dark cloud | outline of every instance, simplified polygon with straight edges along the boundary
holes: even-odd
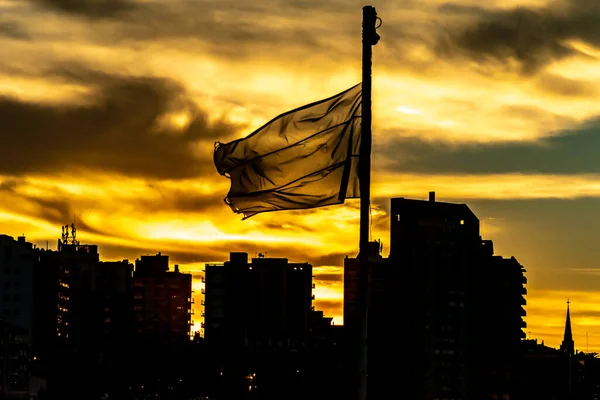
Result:
[[[315,281],[319,281],[331,283],[342,282],[343,280],[343,271],[340,269],[341,270],[337,273],[333,273],[323,274],[315,273],[314,278]]]
[[[579,39],[596,45],[600,44],[600,7],[597,3],[584,0],[571,0],[566,3],[554,3],[546,8],[531,9],[521,7],[510,10],[488,10],[477,7],[465,7],[455,4],[445,4],[439,9],[447,14],[469,15],[473,17],[463,27],[449,27],[438,43],[437,48],[438,54],[445,57],[464,55],[481,62],[492,61],[508,65],[511,60],[517,60],[522,66],[521,72],[528,74],[537,72],[543,65],[577,52],[563,42],[568,39]]]
[[[31,38],[27,32],[21,25],[16,22],[12,21],[4,21],[0,20],[0,37],[4,37],[17,40],[30,40]]]
[[[223,200],[226,193],[198,193],[193,189],[186,190],[182,189],[165,189],[159,184],[147,184],[155,193],[149,198],[141,197],[133,200],[138,208],[148,213],[157,212],[173,211],[190,212],[206,211],[210,208],[221,207],[225,204]]]
[[[571,79],[557,75],[546,73],[542,73],[537,76],[537,86],[543,91],[550,94],[563,97],[590,97],[590,98],[598,96],[598,88],[589,83],[581,80]]]
[[[423,141],[413,138],[397,138],[390,144],[376,146],[373,151],[385,158],[388,168],[398,171],[420,173],[454,174],[463,173],[474,174],[507,173],[575,174],[580,173],[600,173],[600,160],[597,149],[600,148],[600,119],[588,123],[576,130],[563,132],[535,143],[519,142],[457,145]],[[524,109],[519,111],[526,116],[532,111]]]
[[[22,212],[28,215],[56,225],[58,232],[58,227],[72,222],[77,218],[76,225],[78,229],[82,229],[89,233],[102,234],[107,233],[88,225],[84,218],[80,217],[76,217],[76,210],[72,207],[70,199],[66,196],[60,195],[58,189],[55,195],[47,197],[19,193],[18,189],[24,182],[13,178],[0,182],[0,205],[5,205],[5,209],[9,209],[17,213]]]
[[[170,49],[176,48],[186,51],[232,58],[272,56],[283,52],[294,59],[289,61],[296,64],[305,62],[309,55],[318,50],[322,56],[332,57],[331,51],[337,49],[343,52],[331,39],[331,30],[327,23],[321,25],[313,23],[316,11],[324,16],[339,15],[343,12],[341,7],[333,14],[327,14],[331,3],[310,1],[319,7],[307,8],[293,1],[286,1],[281,4],[271,5],[233,0],[203,1],[169,1],[137,2],[133,0],[79,1],[34,0],[38,5],[77,17],[90,19],[90,40],[111,45],[117,43],[128,45],[137,41],[161,43]],[[338,31],[352,29],[352,24],[344,24],[345,20],[338,18]],[[361,27],[354,21],[359,33]],[[297,24],[298,20],[304,20],[304,24]]]
[[[124,15],[127,12],[135,10],[138,6],[135,0],[47,0],[30,0],[35,4],[46,9],[51,9],[70,14],[92,18],[113,18]]]
[[[18,184],[18,180],[10,178],[2,181],[0,181],[0,191],[14,192],[14,191]]]
[[[313,228],[289,221],[284,222],[279,222],[281,223],[273,222],[266,222],[261,225],[267,229],[283,231],[283,232],[288,231],[313,233],[317,231]]]
[[[573,318],[591,318],[596,319],[600,318],[600,311],[588,310],[583,310],[585,311],[581,311],[571,312],[572,319]],[[600,326],[600,323],[596,324],[591,326]],[[587,323],[586,326],[590,326]]]
[[[0,120],[4,121],[0,134],[0,173],[15,175],[30,173],[63,172],[77,167],[115,172],[132,176],[156,178],[186,178],[215,173],[212,163],[213,141],[230,137],[236,128],[224,121],[209,123],[207,114],[194,105],[182,87],[170,80],[147,77],[115,76],[75,68],[53,72],[57,77],[74,82],[82,82],[97,92],[93,102],[72,105],[28,103],[14,98],[0,97]],[[159,124],[166,116],[181,110],[187,112],[191,118],[188,126],[180,130],[168,124]]]
[[[307,55],[306,49],[311,48],[310,52],[318,51],[327,54],[325,50],[333,50],[335,46],[327,38],[329,33],[326,26],[321,27],[299,26],[293,22],[285,23],[269,23],[269,19],[277,19],[276,10],[266,10],[262,7],[243,5],[238,2],[234,5],[211,3],[210,7],[201,3],[182,3],[177,6],[152,6],[119,21],[110,40],[122,41],[126,40],[148,41],[167,40],[170,46],[184,46],[187,52],[193,49],[189,44],[190,40],[199,44],[195,47],[200,51],[209,52],[213,55],[238,58],[249,56],[273,56],[273,52],[295,54],[295,59],[289,61],[303,62]]]
[[[316,266],[339,266],[343,265],[344,259],[347,254],[340,252],[331,253],[327,254],[311,256],[310,258],[313,265]],[[323,251],[328,251],[324,246]],[[348,255],[351,256],[353,255]]]

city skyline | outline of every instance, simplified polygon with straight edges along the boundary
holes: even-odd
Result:
[[[81,241],[98,244],[102,259],[117,260],[163,251],[185,271],[193,271],[197,292],[204,263],[226,261],[230,249],[279,256],[315,265],[316,306],[341,323],[342,259],[358,253],[358,201],[323,209],[258,216],[243,222],[223,202],[228,186],[212,166],[213,141],[240,138],[281,112],[344,90],[360,80],[360,7],[366,3],[296,1],[258,2],[251,6],[232,1],[173,2],[169,6],[150,1],[135,0],[78,5],[66,2],[3,0],[0,27],[0,114],[5,122],[2,138],[10,137],[0,151],[0,224],[3,233],[16,237],[23,233],[40,247],[55,243],[61,225],[76,219]],[[483,9],[466,0],[449,3],[432,0],[417,4],[409,1],[376,5],[385,22],[380,31],[385,38],[374,51],[373,239],[381,238],[388,253],[389,197],[426,198],[427,192],[435,190],[440,201],[467,203],[482,220],[482,235],[493,241],[499,254],[516,257],[528,271],[527,333],[555,347],[562,341],[567,297],[571,300],[573,335],[577,349],[593,351],[600,350],[599,279],[594,230],[600,219],[600,164],[594,154],[600,109],[592,100],[597,90],[598,38],[589,27],[597,17],[583,1],[549,2],[541,0],[490,2]],[[509,35],[502,46],[498,32]]]

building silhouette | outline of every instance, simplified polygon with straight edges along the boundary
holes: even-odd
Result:
[[[16,241],[12,236],[0,235],[0,318],[11,324],[21,327],[27,331],[26,336],[30,344],[33,325],[33,292],[34,256],[33,245],[26,241],[26,237],[20,236]]]
[[[133,337],[133,265],[127,260],[110,262],[100,261],[94,277],[94,285],[92,289],[92,298],[89,304],[89,311],[94,317],[90,331],[90,340],[100,351],[102,355],[121,351],[125,347],[131,345]]]
[[[301,399],[305,398],[324,399],[336,398],[343,384],[339,381],[342,359],[341,333],[332,324],[332,320],[313,308],[312,264],[306,263],[294,263],[285,258],[267,258],[261,255],[249,261],[247,253],[231,252],[229,261],[219,264],[207,264],[205,270],[205,314],[204,330],[206,342],[216,366],[220,390],[216,398],[233,399]]]
[[[161,341],[167,343],[184,342],[189,341],[192,323],[192,275],[179,272],[179,266],[175,265],[174,271],[169,271],[169,257],[160,253],[152,256],[146,255],[136,260],[133,278],[133,309],[135,334],[138,339],[150,341]]]
[[[299,345],[307,339],[312,300],[312,265],[305,263],[290,263],[286,258],[254,258],[249,262],[247,253],[234,253],[230,253],[230,260],[221,265],[217,264],[207,264],[205,272],[205,314],[204,331],[207,342],[219,346],[265,346],[269,347]]]
[[[472,275],[469,293],[468,310],[469,333],[467,338],[469,349],[469,396],[476,399],[513,398],[516,376],[516,370],[520,361],[521,340],[526,337],[523,328],[527,327],[524,321],[527,289],[523,286],[528,282],[524,275],[526,271],[514,257],[508,258],[495,255],[492,241],[485,240],[481,242],[482,250],[481,259]]]
[[[494,255],[492,242],[481,240],[479,221],[467,205],[438,202],[432,192],[428,201],[399,198],[391,199],[390,253],[388,260],[380,256],[380,243],[373,243],[369,260],[368,374],[370,399],[385,399],[394,391],[402,397],[429,400],[445,398],[482,400],[502,398],[510,395],[512,373],[518,360],[519,345],[523,335],[525,269],[513,258],[507,259]],[[356,302],[358,259],[346,259],[344,266],[344,319],[350,343],[356,343]]]
[[[469,289],[481,252],[481,239],[479,229],[479,221],[466,204],[436,202],[434,193],[430,193],[429,201],[396,198],[391,200],[391,233],[390,262],[393,267],[404,271],[408,284],[400,297],[405,305],[403,319],[409,322],[403,330],[411,344],[407,349],[407,357],[416,361],[408,376],[407,388],[415,388],[417,398],[431,399],[442,398],[468,399],[469,377],[469,340],[474,338],[469,331]]]
[[[563,340],[560,347],[560,350],[565,352],[568,354],[573,355],[575,352],[574,343],[572,335],[571,321],[570,314],[570,302],[568,299],[567,303],[567,307],[565,327]]]
[[[31,355],[30,348],[29,332],[23,327],[10,322],[0,317],[0,399],[24,399],[29,398],[29,381],[31,377],[31,372],[29,368]]]

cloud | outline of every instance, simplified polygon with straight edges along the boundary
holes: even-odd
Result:
[[[56,75],[68,80],[88,85],[95,93],[88,103],[75,105],[55,104],[38,104],[7,97],[0,97],[0,118],[3,122],[0,151],[0,173],[18,175],[30,172],[42,172],[49,173],[66,172],[75,168],[109,171],[131,176],[162,178],[181,178],[213,173],[212,150],[214,141],[228,137],[235,132],[235,126],[222,120],[209,123],[209,116],[192,102],[183,88],[172,80],[150,77],[139,77],[110,75],[76,68],[56,71]]]
[[[316,281],[329,282],[327,283],[334,282],[334,283],[341,282],[343,279],[342,270],[340,269],[341,270],[337,273],[333,273],[323,274],[315,273],[314,277]]]
[[[465,144],[461,145],[437,142],[423,141],[413,137],[396,137],[383,144],[375,145],[374,154],[381,155],[379,159],[383,169],[408,173],[463,174],[473,174],[477,175],[507,173],[538,174],[569,174],[600,173],[600,159],[596,151],[600,146],[600,120],[593,120],[576,129],[556,133],[535,143],[527,142],[515,142],[484,144]],[[517,109],[513,112],[532,113],[532,118],[539,114],[537,110]]]
[[[343,316],[343,301],[339,300],[335,300],[325,299],[322,300],[317,298],[314,302],[315,309],[318,311],[324,311],[324,315],[329,317],[336,316]]]
[[[19,23],[12,21],[4,21],[0,20],[0,37],[3,37],[11,39],[20,40],[30,40],[31,38],[27,32]]]
[[[438,55],[445,57],[465,56],[480,62],[494,62],[507,65],[514,60],[520,64],[522,74],[533,74],[549,63],[578,53],[576,49],[568,45],[565,41],[577,39],[596,45],[600,44],[600,15],[597,4],[583,0],[571,0],[564,3],[555,2],[545,8],[531,8],[519,7],[508,10],[493,10],[476,7],[465,7],[455,3],[445,4],[440,9],[443,13],[472,16],[466,24],[459,27],[448,27],[446,34],[439,38],[437,49]]]
[[[14,192],[14,191],[18,184],[18,181],[15,179],[8,179],[0,181],[0,191]]]
[[[64,12],[69,14],[91,18],[113,18],[122,15],[126,12],[131,11],[136,9],[137,5],[136,1],[128,0],[87,0],[83,1],[77,0],[32,0],[33,3],[43,8]]]
[[[331,39],[330,22],[336,21],[338,31],[346,36],[353,23],[360,32],[360,14],[356,11],[354,21],[346,16],[344,10],[349,10],[341,2],[338,8],[329,2],[315,2],[300,3],[292,1],[280,2],[271,5],[233,0],[202,0],[198,1],[172,0],[167,2],[122,0],[70,1],[34,0],[35,5],[76,17],[73,22],[83,19],[93,25],[92,29],[82,29],[82,33],[93,42],[112,45],[119,44],[129,45],[133,42],[150,42],[161,45],[170,50],[179,49],[189,53],[209,54],[229,59],[279,57],[284,53],[294,57],[293,63],[304,62],[307,56],[318,51],[321,56],[331,57],[334,49],[338,55],[348,51]],[[315,18],[315,13],[319,13],[319,18]]]
[[[76,213],[71,201],[66,195],[55,192],[53,195],[47,193],[41,194],[29,194],[20,190],[27,187],[26,181],[14,179],[7,179],[0,182],[0,208],[9,209],[14,213],[21,213],[38,219],[58,227],[70,223],[76,217]],[[106,232],[91,226],[80,216],[77,220],[77,228],[82,229],[88,233],[99,234],[106,234]]]

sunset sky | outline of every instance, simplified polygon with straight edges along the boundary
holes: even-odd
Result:
[[[76,219],[80,241],[99,244],[102,260],[131,259],[161,251],[196,277],[194,285],[199,296],[203,263],[226,261],[231,250],[311,262],[315,266],[316,306],[341,324],[343,256],[356,256],[358,244],[358,202],[308,211],[267,213],[243,221],[223,203],[230,182],[216,172],[212,157],[215,141],[226,142],[246,135],[281,112],[342,92],[360,81],[360,45],[362,6],[372,4],[383,21],[380,43],[374,47],[373,98],[373,239],[381,238],[388,253],[389,197],[425,198],[433,190],[440,201],[467,203],[481,220],[483,238],[494,240],[496,255],[515,256],[528,271],[527,335],[558,347],[563,335],[567,297],[571,300],[575,347],[585,352],[587,331],[590,351],[600,351],[600,144],[600,5],[596,1],[494,0],[382,0],[379,4],[345,0],[0,0],[0,233],[25,236],[39,246],[55,248],[62,226]]]

